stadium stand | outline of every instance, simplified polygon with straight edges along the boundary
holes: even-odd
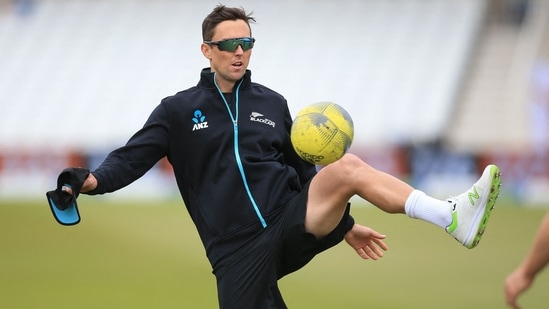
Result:
[[[53,145],[90,150],[121,144],[144,122],[146,116],[162,97],[195,83],[200,67],[208,65],[199,52],[200,16],[204,16],[212,7],[212,2],[138,1],[111,2],[101,1],[39,1],[31,14],[5,16],[0,20],[2,32],[0,49],[4,51],[0,76],[0,99],[6,107],[2,112],[0,146],[22,145],[30,147]],[[332,100],[348,107],[356,119],[359,142],[371,143],[404,140],[430,140],[439,135],[448,119],[457,85],[482,15],[483,1],[319,1],[314,4],[314,14],[307,14],[311,6],[308,1],[288,1],[276,4],[262,3],[244,4],[255,11],[259,22],[254,29],[258,42],[251,68],[258,75],[257,80],[278,90],[286,96],[294,109],[319,100]],[[410,115],[421,118],[415,120]]]
[[[208,64],[199,51],[201,20],[219,1],[128,0],[120,1],[17,0],[0,7],[0,141],[0,196],[12,194],[21,184],[13,179],[25,178],[37,171],[41,176],[35,178],[39,188],[50,182],[55,172],[78,157],[90,164],[97,164],[108,151],[122,144],[143,124],[151,110],[165,97],[196,83],[200,69]],[[380,0],[256,1],[224,1],[251,10],[259,21],[252,29],[257,41],[250,67],[256,81],[277,90],[287,98],[293,113],[309,103],[327,100],[343,105],[353,116],[357,133],[354,148],[359,152],[365,149],[374,157],[382,158],[374,149],[393,154],[399,160],[405,160],[402,150],[409,146],[447,141],[457,149],[477,150],[488,141],[499,141],[494,137],[500,133],[484,129],[481,142],[473,145],[467,143],[480,129],[469,124],[479,120],[465,117],[473,106],[482,106],[499,120],[509,118],[510,109],[499,109],[494,101],[473,93],[474,86],[464,83],[472,73],[471,67],[487,60],[479,58],[478,46],[483,44],[492,49],[500,48],[484,39],[491,0],[409,0],[387,1]],[[395,169],[401,173],[409,172],[410,166],[398,162]],[[523,140],[526,133],[522,130],[514,138]],[[483,84],[474,77],[470,83]],[[20,158],[40,158],[44,160],[24,160]],[[515,41],[503,41],[510,46]]]

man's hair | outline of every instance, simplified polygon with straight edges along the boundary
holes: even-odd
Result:
[[[243,20],[247,23],[250,28],[250,34],[251,32],[250,22],[255,22],[255,18],[251,17],[252,13],[247,14],[243,8],[229,7],[220,4],[214,8],[212,12],[205,18],[202,24],[202,36],[204,41],[208,41],[212,40],[216,26],[220,23],[224,21],[231,20]]]

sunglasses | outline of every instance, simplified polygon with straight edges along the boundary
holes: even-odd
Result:
[[[204,41],[204,43],[211,45],[217,45],[219,49],[219,50],[233,52],[240,46],[242,47],[243,51],[246,51],[253,48],[255,40],[255,38],[249,37],[245,37],[243,38],[237,38],[227,39],[219,41]]]

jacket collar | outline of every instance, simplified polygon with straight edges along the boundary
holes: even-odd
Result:
[[[211,89],[215,88],[214,79],[214,74],[211,70],[211,68],[204,68],[201,72],[200,77],[200,81],[199,81],[197,86],[203,88],[207,88]],[[251,72],[250,70],[246,70],[246,72],[242,79],[243,79],[243,82],[240,88],[243,89],[250,88],[251,86]],[[235,85],[239,84],[237,82]]]

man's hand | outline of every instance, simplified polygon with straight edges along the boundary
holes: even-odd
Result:
[[[80,192],[83,193],[85,193],[94,190],[97,186],[97,180],[92,173],[90,173],[87,178],[84,182]]]
[[[530,287],[533,282],[533,278],[527,276],[522,268],[518,267],[516,270],[509,274],[504,283],[504,290],[506,303],[511,307],[515,309],[521,309],[517,301],[518,297],[526,290]]]
[[[369,259],[376,260],[380,258],[385,254],[382,252],[388,249],[387,245],[383,241],[386,236],[368,227],[356,224],[345,235],[345,240],[351,247],[355,249],[358,255],[364,259]]]
[[[92,175],[94,174],[90,173],[84,182],[81,188],[79,193],[85,193],[94,190],[97,186],[97,179]],[[72,194],[72,190],[70,187],[64,186],[63,185],[62,190],[70,194]]]

